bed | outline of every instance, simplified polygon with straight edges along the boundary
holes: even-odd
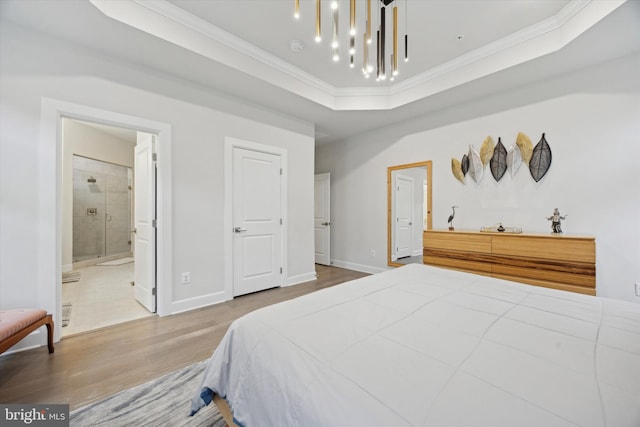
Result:
[[[201,383],[191,402],[193,414],[217,395],[225,399],[232,411],[235,424],[243,426],[467,426],[640,426],[640,304],[582,295],[422,265],[410,265],[356,280],[249,313],[233,322],[208,364]]]

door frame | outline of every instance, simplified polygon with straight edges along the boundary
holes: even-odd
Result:
[[[156,313],[160,316],[171,314],[172,288],[171,284],[172,272],[172,220],[171,125],[147,119],[51,98],[42,97],[41,106],[40,136],[38,143],[38,195],[39,223],[35,225],[38,230],[38,247],[43,248],[36,257],[39,266],[38,273],[38,305],[54,314],[54,341],[59,341],[61,335],[62,273],[62,159],[63,144],[62,137],[62,117],[133,129],[157,135],[158,139],[157,213],[157,225],[156,256],[158,261],[157,290],[158,305]]]
[[[233,299],[234,272],[233,247],[233,154],[234,148],[239,148],[271,154],[280,156],[282,172],[281,179],[281,213],[283,221],[281,247],[281,252],[283,271],[281,278],[281,286],[285,285],[288,274],[288,247],[287,232],[288,226],[287,197],[288,177],[287,149],[231,137],[225,137],[224,148],[224,219],[223,223],[224,231],[224,296],[225,300]]]
[[[427,193],[427,205],[429,210],[426,212],[427,224],[427,228],[428,230],[432,229],[432,212],[433,208],[432,203],[432,190],[433,186],[432,173],[432,161],[430,160],[401,165],[391,166],[387,168],[387,265],[397,267],[404,265],[391,260],[392,238],[391,225],[392,217],[392,172],[395,171],[417,167],[426,167]]]

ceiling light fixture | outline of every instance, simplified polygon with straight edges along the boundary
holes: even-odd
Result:
[[[392,33],[393,39],[392,52],[389,56],[390,80],[399,74],[399,63],[398,35],[399,31],[398,14],[398,4],[402,0],[374,0],[380,3],[379,17],[377,21],[376,38],[376,58],[377,62],[376,69],[377,81],[385,80],[387,76],[386,69],[386,19],[387,9],[392,7]],[[356,9],[356,0],[348,0],[350,5],[349,36],[349,67],[353,69],[355,65],[356,45],[356,38],[357,34],[362,34],[362,45],[357,45],[363,47],[362,56],[362,72],[367,79],[374,69],[370,62],[371,58],[369,48],[373,42],[372,19],[372,0],[366,0],[366,10],[362,24],[358,24]],[[339,5],[342,0],[331,0],[330,4],[333,14],[332,22],[333,26],[331,46],[333,61],[338,62],[340,57],[339,18]],[[407,0],[404,0],[404,7],[404,61],[408,62],[408,15]],[[316,0],[316,16],[315,41],[319,43],[322,41],[321,32],[321,0]],[[297,19],[300,15],[299,6],[299,0],[294,0],[294,15]],[[357,25],[362,25],[363,31],[357,31]]]
[[[409,58],[408,53],[408,22],[407,17],[408,11],[407,0],[405,0],[405,33],[404,37],[405,49],[405,53],[404,62],[408,62]]]
[[[316,29],[315,40],[317,43],[321,42],[321,0],[316,0]]]

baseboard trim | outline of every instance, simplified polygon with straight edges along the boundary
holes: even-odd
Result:
[[[285,282],[282,286],[290,286],[299,284],[311,281],[317,280],[317,275],[315,271],[311,272],[310,272],[299,275],[288,277]]]
[[[48,337],[39,330],[45,326],[42,327],[34,331],[21,340],[8,350],[0,355],[2,357],[7,355],[41,347],[47,345],[46,340]]]
[[[383,272],[388,270],[391,268],[383,268],[365,265],[344,261],[334,259],[331,261],[334,266],[352,270],[371,274],[375,274]]]
[[[196,297],[179,300],[171,302],[171,310],[170,314],[176,314],[200,308],[216,304],[230,300],[231,298],[228,299],[224,290],[219,292],[213,293]]]

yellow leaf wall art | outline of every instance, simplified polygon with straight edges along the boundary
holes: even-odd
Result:
[[[493,155],[494,150],[495,146],[495,142],[491,136],[487,136],[480,148],[480,157],[483,165],[486,166],[489,162]]]
[[[520,150],[522,160],[528,165],[531,158],[533,150],[533,145],[529,137],[523,133],[519,132],[516,139],[516,144]]]
[[[454,177],[464,184],[464,174],[463,174],[461,162],[457,159],[452,157],[451,162],[451,166]]]

